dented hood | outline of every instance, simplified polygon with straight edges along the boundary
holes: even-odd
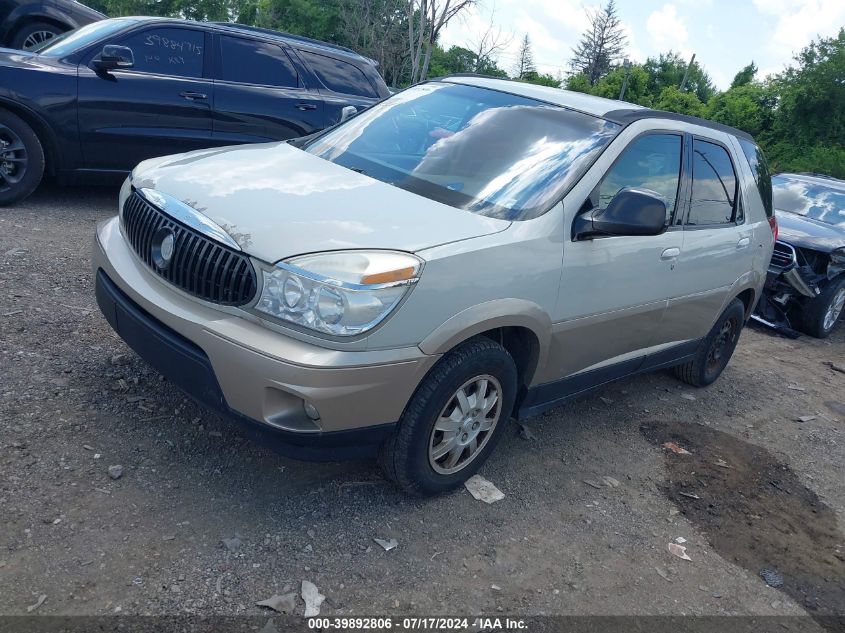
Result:
[[[776,214],[779,228],[779,239],[787,243],[797,247],[828,253],[839,248],[845,247],[845,228],[822,222],[793,213],[777,210]]]
[[[133,171],[133,186],[151,188],[176,198],[202,214],[225,230],[245,252],[270,263],[299,254],[341,249],[391,249],[411,252],[504,230],[511,222],[481,216],[427,199],[329,162],[282,142],[211,149],[144,161]]]

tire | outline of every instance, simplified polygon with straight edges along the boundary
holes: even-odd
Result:
[[[53,24],[45,22],[32,22],[25,25],[18,30],[11,39],[11,47],[17,49],[27,49],[31,48],[63,33],[65,30]]]
[[[825,286],[819,295],[805,303],[799,318],[801,331],[811,336],[821,339],[828,337],[843,314],[843,302],[845,302],[845,276],[840,275]]]
[[[43,148],[37,136],[30,126],[18,116],[8,111],[0,109],[0,207],[23,200],[33,192],[41,181],[45,167],[45,158]]]
[[[472,476],[495,449],[513,409],[517,387],[517,370],[513,358],[501,345],[485,337],[475,337],[457,347],[442,358],[423,380],[406,407],[395,433],[382,444],[379,454],[379,464],[385,476],[411,495],[430,495],[456,488]],[[458,390],[464,390],[463,407],[459,401]],[[480,407],[478,400],[481,388],[485,393]],[[496,390],[499,397],[490,405]],[[451,446],[443,456],[437,455]],[[455,433],[445,427],[455,427]]]
[[[712,384],[720,375],[730,360],[738,342],[745,320],[745,307],[742,301],[735,298],[727,307],[700,345],[693,360],[675,367],[674,372],[678,379],[690,385],[697,387],[703,387]]]

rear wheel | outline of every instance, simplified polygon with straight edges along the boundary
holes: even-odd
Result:
[[[721,374],[731,358],[739,339],[740,334],[745,322],[745,307],[741,300],[734,299],[719,318],[711,330],[701,343],[694,359],[673,369],[677,378],[690,385],[698,387],[703,387],[713,383]]]
[[[395,434],[384,443],[379,453],[379,463],[386,477],[412,494],[433,494],[457,487],[474,474],[495,448],[513,408],[517,382],[517,370],[512,357],[501,345],[484,337],[475,337],[445,355],[422,382],[406,408]]]
[[[805,303],[804,308],[800,316],[801,330],[807,334],[819,338],[825,338],[830,335],[841,316],[845,307],[845,276],[840,276],[829,283],[819,295]]]
[[[0,109],[0,206],[11,204],[29,196],[39,184],[43,175],[45,166],[44,151],[36,134],[28,124],[15,114]]]
[[[28,50],[33,49],[61,34],[64,31],[56,25],[44,22],[34,22],[25,25],[17,31],[12,39],[11,44],[12,48]]]

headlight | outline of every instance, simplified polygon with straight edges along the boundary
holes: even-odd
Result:
[[[263,270],[262,291],[255,309],[276,318],[327,334],[338,336],[352,336],[368,331],[379,323],[393,310],[417,279],[423,262],[411,254],[385,251],[341,251],[295,257],[279,263],[271,270]]]

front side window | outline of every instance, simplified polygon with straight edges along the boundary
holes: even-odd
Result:
[[[666,223],[671,224],[676,208],[681,166],[682,146],[682,136],[674,134],[651,134],[635,139],[622,153],[605,176],[599,187],[599,208],[604,210],[615,195],[622,189],[628,187],[647,189],[656,193],[665,201],[667,213]]]
[[[764,208],[767,217],[772,217],[773,213],[773,202],[772,181],[770,171],[764,155],[758,145],[751,141],[740,137],[739,142],[740,146],[751,168]]]
[[[228,36],[220,37],[222,60],[221,79],[231,81],[269,86],[286,87],[299,87],[298,75],[286,52],[279,46],[271,43]]]
[[[140,72],[191,78],[201,78],[203,73],[204,47],[204,32],[198,30],[177,28],[153,28],[133,33],[113,43],[128,47],[133,51],[134,61],[133,70]]]
[[[98,21],[67,32],[46,41],[30,51],[44,56],[59,58],[73,53],[87,46],[92,43],[128,28],[138,21],[131,18],[116,18],[107,20]]]
[[[792,177],[785,175],[779,175],[772,178],[774,198],[774,205],[776,209],[800,215],[833,225],[845,226],[845,187],[837,187],[826,185],[822,179],[807,177]]]
[[[326,88],[339,93],[367,97],[374,97],[378,96],[367,78],[362,71],[353,65],[335,58],[300,50],[300,54],[311,67],[321,82]]]
[[[407,89],[365,111],[306,145],[306,151],[381,181],[445,204],[484,215],[510,220],[527,220],[542,214],[582,175],[593,159],[619,131],[620,125],[599,118],[516,95],[478,87],[442,82],[431,82]]]
[[[733,222],[736,205],[737,179],[729,154],[723,146],[698,139],[693,140],[693,170],[692,191],[688,224],[698,226],[724,224]]]

